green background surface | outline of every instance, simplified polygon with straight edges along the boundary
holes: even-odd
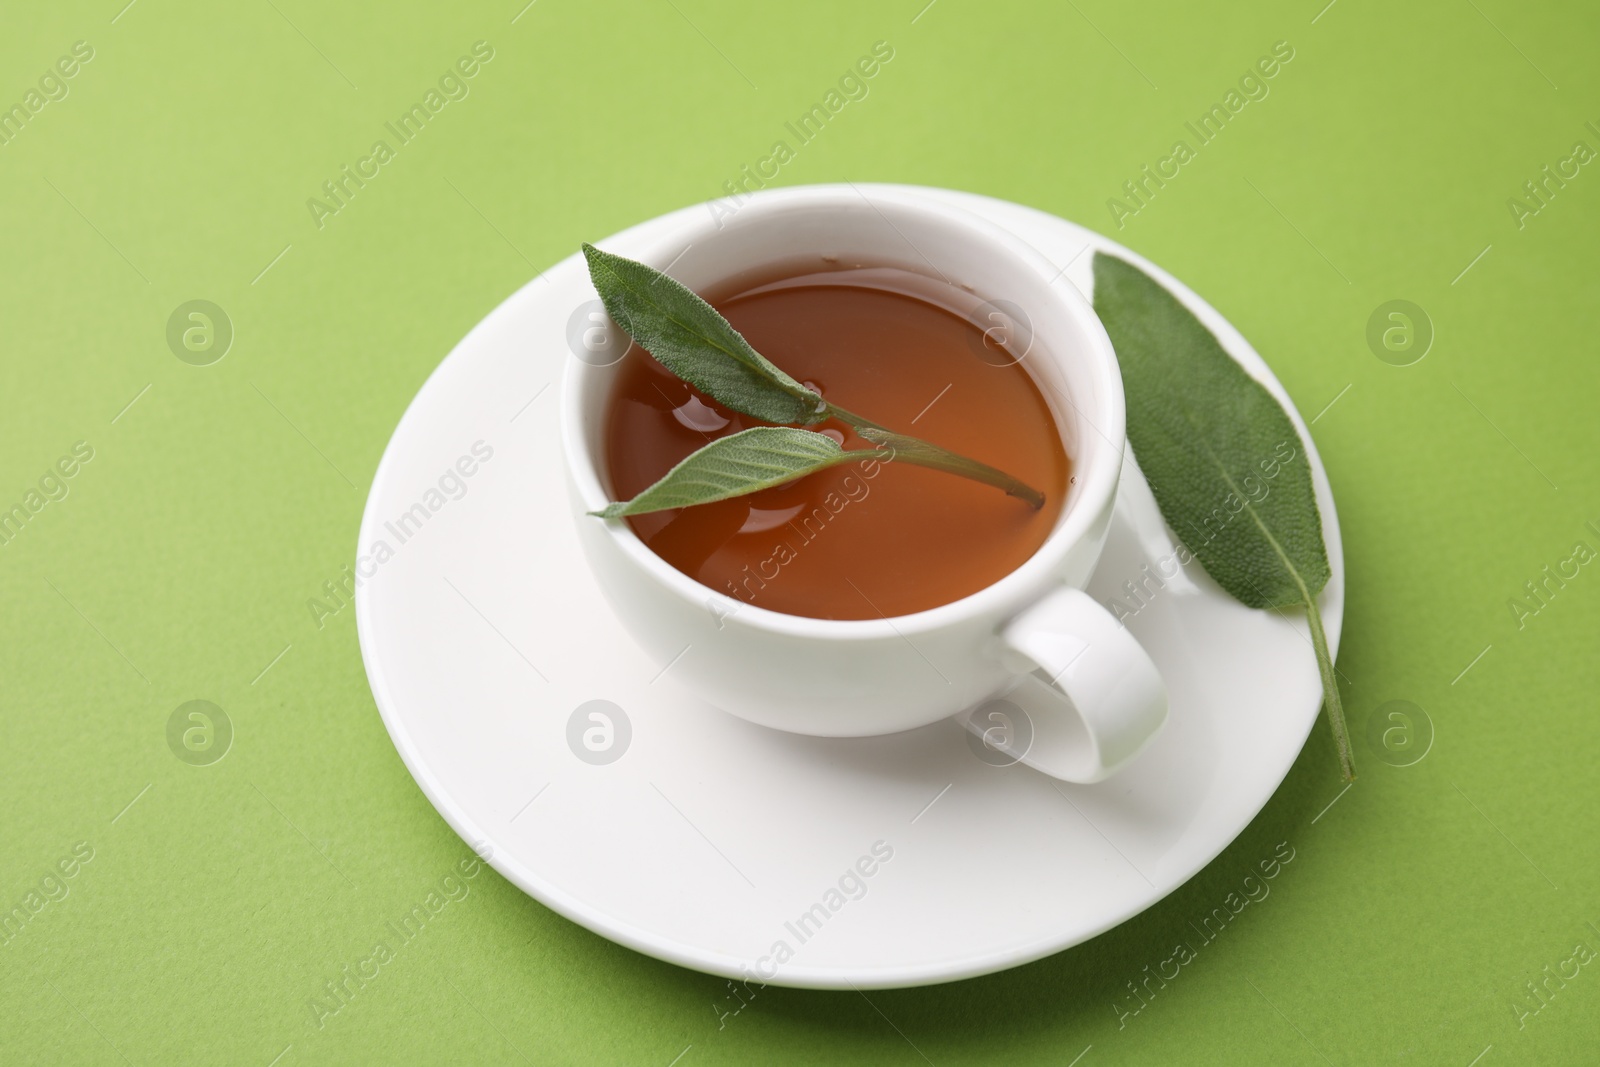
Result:
[[[1,508],[11,508],[80,440],[94,455],[1,551],[0,907],[21,906],[78,842],[94,855],[0,947],[0,1062],[297,1064],[354,1062],[959,1063],[1498,1064],[1591,1062],[1600,1032],[1600,966],[1564,962],[1600,945],[1596,689],[1600,684],[1600,568],[1591,562],[1520,619],[1507,603],[1582,542],[1600,548],[1596,338],[1600,167],[1586,165],[1520,226],[1506,202],[1581,141],[1600,149],[1596,13],[1579,3],[1047,3],[739,4],[700,0],[352,5],[101,0],[7,7],[0,19],[0,106],[18,101],[76,40],[95,55],[0,153]],[[406,773],[375,712],[349,609],[316,626],[306,603],[350,561],[366,489],[399,414],[448,349],[505,296],[584,241],[721,193],[880,39],[895,55],[775,182],[898,181],[973,190],[1033,205],[1106,231],[1186,280],[1252,339],[1309,418],[1338,500],[1349,577],[1342,669],[1361,775],[1344,793],[1324,724],[1262,815],[1217,861],[1155,908],[1091,943],[1008,973],[937,988],[863,994],[767,990],[735,1016],[723,981],[635,955],[556,916],[487,870],[375,983],[318,1028],[306,1001],[467,853]],[[495,55],[418,137],[319,229],[305,203],[480,39]],[[1281,39],[1294,60],[1119,231],[1106,204]],[[1296,851],[1264,899],[1145,1004],[1127,990],[1282,841]],[[167,318],[193,298],[223,307],[236,335],[223,360],[193,367],[168,349]],[[1368,317],[1395,298],[1421,306],[1437,335],[1421,362],[1394,367],[1368,348]],[[236,732],[225,759],[192,767],[168,748],[168,717],[195,698],[216,702]],[[1386,750],[1367,735],[1377,708],[1398,699],[1417,706]]]

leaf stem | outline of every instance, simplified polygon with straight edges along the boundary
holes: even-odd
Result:
[[[836,418],[857,429],[870,429],[888,432],[885,427],[825,400],[818,416],[819,421],[828,418]]]
[[[1355,778],[1352,752],[1332,657],[1329,650],[1320,615],[1314,597],[1308,596],[1306,600],[1307,614],[1324,690],[1324,704],[1332,730],[1344,779],[1348,782]]]
[[[950,451],[918,438],[893,432],[871,421],[829,403],[823,408],[826,416],[840,419],[855,428],[863,438],[876,444],[889,446],[894,452],[895,460],[975,480],[995,487],[1023,501],[1036,511],[1044,505],[1044,494],[1006,472]]]
[[[880,446],[885,445],[892,450],[894,460],[968,478],[1000,489],[1024,502],[1033,510],[1040,510],[1045,500],[1044,494],[1007,473],[914,437],[877,429],[863,428],[858,430],[863,438]]]

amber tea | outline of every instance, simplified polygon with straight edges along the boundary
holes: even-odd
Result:
[[[837,420],[814,425],[861,459],[743,497],[627,518],[639,538],[675,568],[733,600],[785,613],[827,619],[869,619],[904,615],[950,603],[996,582],[1027,560],[1053,531],[1064,503],[1071,470],[1051,408],[1027,370],[1028,357],[952,308],[964,302],[943,283],[894,268],[791,270],[706,297],[766,358],[840,407],[1005,471],[1045,492],[1045,503],[1037,509],[989,485],[901,462]],[[606,419],[605,452],[613,499],[629,499],[659,480],[674,465],[712,440],[763,423],[723,407],[678,378],[635,345],[622,361]]]

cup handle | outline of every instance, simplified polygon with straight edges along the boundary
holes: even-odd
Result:
[[[1025,674],[1020,683],[1004,696],[1026,715],[1028,729],[1008,722],[1004,730],[995,730],[987,704],[965,717],[966,726],[989,747],[1056,778],[1081,784],[1102,781],[1126,765],[1156,736],[1168,716],[1168,694],[1158,669],[1140,644],[1110,612],[1081,589],[1062,586],[1016,616],[1000,633],[1009,665]]]

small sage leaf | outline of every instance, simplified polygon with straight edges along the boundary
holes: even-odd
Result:
[[[1219,585],[1241,602],[1256,609],[1303,605],[1307,610],[1333,732],[1346,778],[1354,773],[1336,680],[1315,598],[1331,576],[1307,453],[1293,424],[1277,400],[1229,356],[1209,330],[1164,287],[1128,262],[1097,252],[1094,261],[1094,307],[1115,347],[1125,384],[1128,438],[1166,521]]]
[[[583,244],[591,279],[613,321],[674,374],[727,407],[763,421],[785,424],[811,424],[826,418],[822,399],[762,356],[712,307],[684,285],[652,267]]]
[[[893,433],[872,421],[829,402],[760,355],[716,310],[676,280],[651,267],[583,244],[592,282],[613,320],[671,372],[725,406],[764,421],[796,426],[838,419],[879,443],[872,433],[885,435],[881,441],[907,450],[909,462],[991,484],[1039,509],[1044,495],[1004,472],[917,439]],[[759,490],[770,484],[751,480],[744,489],[717,490],[721,495],[695,496],[704,486],[680,498],[663,489],[677,469],[633,502],[615,505],[595,514],[607,517],[704,503]],[[721,456],[711,445],[685,460],[685,464],[709,452]],[[793,478],[831,463],[791,473]],[[693,467],[689,473],[698,478],[705,472]],[[806,447],[826,447],[811,440]]]
[[[848,452],[826,434],[789,427],[755,427],[712,441],[678,463],[665,476],[627,502],[616,502],[593,514],[605,518],[634,515],[713,502],[756,492],[871,453]]]

